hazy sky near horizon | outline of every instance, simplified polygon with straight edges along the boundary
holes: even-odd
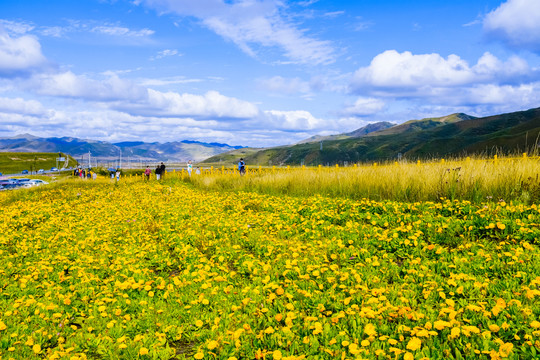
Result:
[[[249,146],[273,146],[293,143],[313,135],[347,132],[377,121],[400,122],[461,112],[477,117],[540,107],[540,0],[414,0],[80,0],[2,0],[0,4],[0,138],[26,133],[38,136],[66,136],[109,141],[160,141],[193,140]]]

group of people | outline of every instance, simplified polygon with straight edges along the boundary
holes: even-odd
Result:
[[[157,180],[162,180],[166,172],[166,165],[162,162],[157,165],[154,171]],[[243,158],[240,158],[238,165],[238,170],[241,175],[245,175],[246,171],[246,165]],[[148,164],[144,172],[144,176],[145,180],[149,180],[152,173],[152,170]],[[191,176],[193,171],[193,165],[192,160],[188,160],[186,168],[189,176]],[[200,170],[197,166],[195,173],[197,174],[201,174]]]
[[[97,174],[90,168],[87,170],[79,167],[74,170],[73,175],[82,179],[94,179],[94,181],[97,177]]]
[[[166,166],[162,161],[161,164],[158,164],[155,169],[154,172],[156,176],[156,179],[159,180],[163,179],[166,172]],[[144,172],[145,180],[149,180],[151,175],[152,171],[149,166],[147,166]]]

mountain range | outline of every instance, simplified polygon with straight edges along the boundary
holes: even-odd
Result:
[[[427,118],[419,120],[411,120],[398,125],[387,123],[375,123],[351,132],[323,137],[313,137],[293,145],[251,150],[244,149],[240,152],[235,150],[209,158],[204,162],[209,164],[232,159],[242,154],[247,164],[266,165],[323,165],[378,161],[390,161],[400,159],[407,159],[411,160],[480,155],[506,154],[528,152],[538,152],[540,133],[540,107],[529,110],[478,118],[462,113],[458,113],[436,118]]]
[[[94,158],[111,159],[118,158],[120,154],[124,158],[130,158],[134,160],[178,162],[183,162],[188,160],[199,161],[223,152],[243,148],[239,146],[234,146],[218,143],[208,143],[186,140],[166,143],[124,142],[111,143],[103,141],[90,140],[68,137],[59,137],[42,138],[27,134],[6,138],[0,138],[0,152],[55,152],[68,154],[77,158],[89,154]]]

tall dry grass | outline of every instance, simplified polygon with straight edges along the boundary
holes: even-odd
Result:
[[[384,199],[409,202],[420,201],[437,201],[442,198],[468,200],[475,202],[490,201],[514,201],[527,204],[540,202],[540,161],[538,157],[532,158],[479,159],[461,159],[442,162],[419,163],[395,163],[379,165],[361,165],[356,167],[336,168],[312,168],[268,169],[264,171],[252,170],[245,176],[230,174],[223,174],[219,171],[207,172],[199,176],[183,177],[188,181],[201,188],[217,190],[244,190],[278,195],[285,194],[303,196],[317,194],[326,196],[358,199],[365,198],[380,200]]]

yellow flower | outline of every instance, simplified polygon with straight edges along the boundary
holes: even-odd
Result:
[[[202,322],[204,321],[198,320],[196,322],[195,320],[195,325],[198,327],[202,327],[204,323]]]
[[[0,321],[0,331],[5,330],[7,327],[4,322]]]
[[[272,353],[273,359],[278,360],[282,359],[282,354],[280,350],[276,350]]]
[[[366,347],[370,345],[370,344],[369,340],[364,340],[361,342],[361,346]]]
[[[37,354],[41,352],[41,346],[38,344],[34,344],[32,348],[33,352]]]
[[[349,344],[348,348],[351,353],[351,354],[355,354],[358,353],[358,345],[356,343],[352,343],[350,344]]]
[[[419,338],[415,337],[413,337],[408,343],[406,347],[408,349],[412,351],[415,351],[421,348],[421,341]]]
[[[408,352],[404,355],[404,360],[414,360],[414,355],[412,353]]]
[[[539,328],[540,328],[540,322],[538,321],[534,321],[530,323],[530,325],[531,327],[536,329]],[[0,323],[0,331],[1,329],[1,321]]]
[[[194,357],[194,358],[198,360],[203,358],[204,357],[204,353],[200,352],[199,352],[195,354]]]
[[[277,295],[283,295],[284,293],[284,289],[282,287],[278,287],[280,288],[277,288],[275,292],[276,292]]]
[[[367,324],[364,329],[364,333],[369,336],[375,336],[377,333],[374,325],[370,323],[371,324]]]
[[[139,351],[139,355],[144,355],[148,354],[149,350],[147,348],[143,347],[141,347]]]
[[[218,347],[219,343],[217,341],[213,340],[209,342],[207,346],[208,349],[211,350],[216,349],[214,348]]]
[[[461,332],[459,327],[453,327],[451,330],[450,338],[455,338],[459,336]]]
[[[511,343],[505,343],[501,345],[499,349],[499,353],[501,356],[502,357],[508,357],[511,352],[512,352],[513,348],[513,344]]]
[[[490,324],[488,327],[491,332],[497,332],[501,329],[500,328],[498,325],[494,324]]]

